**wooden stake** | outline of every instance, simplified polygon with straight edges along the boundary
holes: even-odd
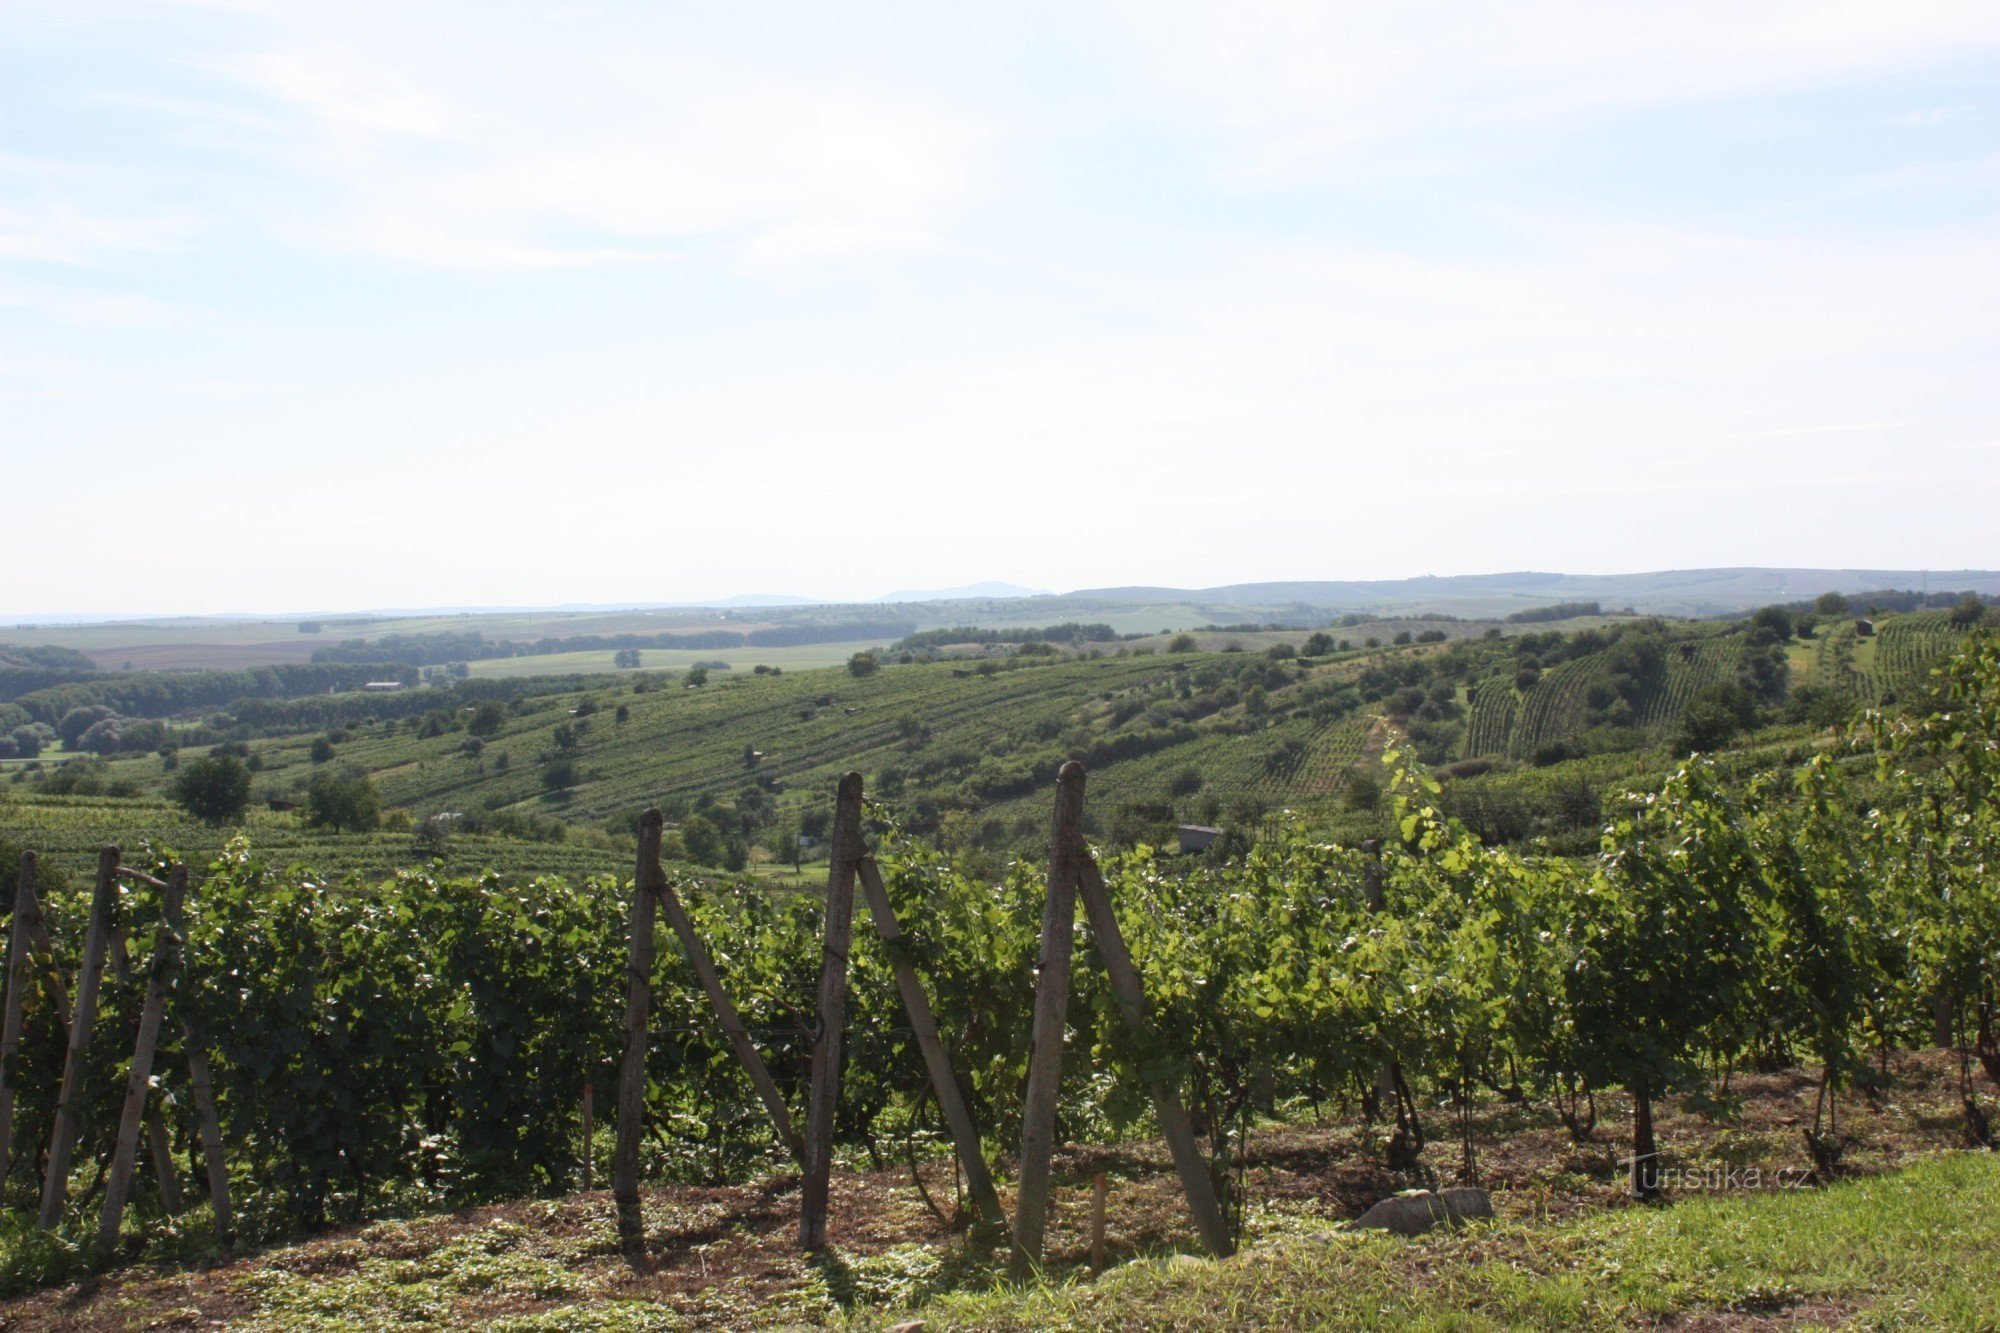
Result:
[[[1085,774],[1083,764],[1071,759],[1059,771],[1026,1088],[1015,1215],[1014,1275],[1024,1277],[1040,1266],[1049,1202],[1050,1180],[1066,1018],[1078,872],[1083,846],[1082,823]]]
[[[1380,839],[1370,838],[1360,844],[1364,857],[1362,884],[1364,903],[1369,913],[1374,914],[1385,910],[1386,903]],[[1397,1096],[1395,1061],[1386,1062],[1378,1072],[1375,1084],[1374,1105],[1379,1109],[1393,1105]]]
[[[650,866],[651,883],[663,906],[669,922],[693,968],[741,1067],[749,1078],[771,1118],[779,1140],[803,1166],[803,1146],[791,1120],[789,1110],[739,1014],[722,985],[713,960],[694,927],[681,901],[656,858]],[[662,819],[658,810],[647,810],[641,821]]]
[[[582,1110],[582,1138],[583,1142],[582,1165],[583,1191],[588,1192],[594,1188],[594,1083],[586,1081],[583,1091]]]
[[[100,983],[105,962],[117,889],[115,875],[120,849],[108,844],[100,852],[97,878],[93,894],[63,1076],[48,1155],[48,1162],[38,1222],[43,1230],[53,1230],[60,1221],[67,1193],[68,1175],[78,1129],[78,1102],[81,1098],[85,1058],[95,1021]]]
[[[982,1153],[980,1137],[955,1077],[926,994],[912,962],[877,864],[871,855],[862,859],[857,869],[877,932],[885,943],[901,995],[934,1090],[952,1136],[959,1161],[964,1168],[968,1188],[982,1221],[990,1227],[1004,1227],[1004,1216],[991,1173]]]
[[[1094,1272],[1101,1273],[1106,1268],[1106,1243],[1105,1238],[1108,1196],[1108,1176],[1100,1171],[1094,1175],[1091,1220],[1090,1262]]]
[[[163,1209],[167,1216],[177,1218],[185,1212],[185,1205],[174,1159],[168,1129],[157,1109],[148,1110],[145,1123],[149,1148],[157,1186],[161,1196]]]
[[[1198,1234],[1210,1252],[1221,1258],[1233,1252],[1233,1239],[1217,1198],[1207,1162],[1199,1150],[1175,1080],[1157,1073],[1147,1079],[1161,1127],[1177,1169]],[[1115,1001],[1128,1025],[1148,1048],[1154,1039],[1143,988],[1118,925],[1107,888],[1094,859],[1085,852],[1079,868],[1080,886],[1096,949],[1104,963]]]
[[[818,1030],[813,1041],[803,1173],[799,1244],[806,1252],[823,1249],[827,1240],[827,1215],[836,1113],[838,1106],[842,1035],[856,865],[864,853],[861,828],[862,776],[851,771],[840,779],[830,854],[822,963],[817,1000]]]
[[[217,1242],[227,1248],[233,1241],[233,1216],[228,1175],[210,1066],[201,1036],[192,1025],[184,1025],[183,1033],[190,1073],[190,1085],[198,1133],[207,1176]]]
[[[144,1125],[159,1031],[164,1011],[167,985],[180,956],[182,910],[188,877],[185,866],[175,866],[164,894],[162,925],[150,967],[115,1146],[100,1215],[97,1246],[107,1252],[117,1245],[137,1157],[140,1133]],[[156,1167],[162,1154],[155,1150]],[[156,1144],[165,1138],[163,1133],[156,1137]]]
[[[40,915],[35,886],[38,861],[36,853],[28,851],[22,854],[17,891],[10,927],[5,969],[4,1018],[0,1018],[0,1185],[4,1185],[11,1163],[17,1066],[24,1025],[24,999],[28,950],[32,931],[29,918]]]
[[[644,1221],[638,1190],[638,1155],[643,1128],[651,980],[655,954],[655,900],[649,868],[658,860],[662,823],[654,810],[641,823],[630,928],[625,1043],[618,1090],[616,1137],[613,1164],[613,1187],[621,1246],[631,1263],[640,1264],[644,1257]]]

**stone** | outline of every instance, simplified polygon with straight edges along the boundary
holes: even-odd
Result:
[[[1381,1229],[1397,1235],[1412,1236],[1423,1234],[1441,1223],[1455,1225],[1464,1221],[1490,1219],[1494,1216],[1489,1194],[1483,1190],[1472,1187],[1456,1187],[1440,1192],[1412,1191],[1381,1200],[1348,1225],[1350,1229]]]

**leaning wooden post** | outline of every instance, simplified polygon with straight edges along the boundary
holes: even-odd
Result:
[[[1146,1076],[1156,1113],[1182,1183],[1196,1229],[1206,1247],[1218,1257],[1231,1254],[1235,1245],[1217,1197],[1208,1164],[1197,1144],[1175,1080],[1156,1071]],[[1107,887],[1093,858],[1085,852],[1079,868],[1080,887],[1096,948],[1103,962],[1115,1000],[1124,1019],[1146,1049],[1156,1040],[1148,1014],[1143,988],[1116,919]]]
[[[996,1228],[1004,1226],[1004,1215],[991,1173],[982,1153],[980,1136],[964,1100],[939,1033],[928,999],[910,957],[906,940],[895,917],[880,871],[873,857],[864,857],[857,868],[877,932],[884,942],[914,1034],[967,1179],[968,1189],[983,1223]]]
[[[77,1117],[84,1076],[84,1064],[96,1016],[99,989],[107,952],[117,889],[118,846],[108,845],[101,850],[76,997],[63,1076],[51,1139],[39,1219],[42,1230],[53,1230],[60,1221],[66,1197],[70,1163],[78,1131]]]
[[[670,924],[690,962],[741,1067],[748,1076],[772,1120],[778,1139],[803,1167],[803,1146],[792,1122],[788,1108],[731,999],[723,987],[712,957],[695,929],[676,891],[656,859],[651,866],[652,883]],[[658,810],[647,810],[641,821],[662,819]]]
[[[836,1115],[839,1101],[839,1080],[856,864],[863,853],[861,824],[863,785],[860,772],[848,772],[839,782],[829,865],[823,953],[817,1000],[817,1030],[812,1047],[799,1235],[800,1248],[811,1252],[825,1247],[827,1238],[827,1217]]]
[[[1020,1152],[1014,1232],[1015,1250],[1013,1266],[1016,1276],[1025,1276],[1040,1264],[1047,1216],[1072,954],[1077,880],[1083,845],[1082,820],[1085,768],[1073,759],[1059,770],[1040,955],[1034,1004]]]
[[[148,1112],[144,1123],[156,1181],[166,1216],[177,1218],[185,1212],[185,1205],[173,1155],[171,1140],[166,1123],[156,1109]]]
[[[621,1247],[634,1264],[644,1260],[644,1221],[638,1190],[638,1155],[643,1128],[651,980],[655,954],[655,897],[650,867],[657,863],[663,824],[656,810],[641,820],[630,929],[625,1043],[618,1090],[616,1137],[613,1164],[613,1185]]]
[[[152,957],[117,1136],[100,1215],[98,1247],[108,1252],[117,1245],[137,1156],[169,980],[179,958],[181,918],[188,877],[186,867],[177,865],[167,881],[160,934]]]
[[[4,1185],[11,1163],[17,1064],[22,1037],[27,958],[32,929],[29,918],[39,912],[35,887],[38,861],[36,853],[29,851],[22,854],[5,966],[4,1019],[0,1019],[0,1185]]]
[[[226,1248],[233,1238],[233,1217],[226,1157],[224,1150],[210,1064],[198,1030],[190,1024],[184,1024],[183,1037],[189,1068],[191,1095],[208,1183],[217,1241]]]

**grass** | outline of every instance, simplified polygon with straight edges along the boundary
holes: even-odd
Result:
[[[947,1296],[920,1310],[932,1327],[1051,1329],[1146,1328],[1406,1328],[1410,1329],[1621,1328],[1697,1319],[1704,1327],[1756,1326],[1990,1328],[2000,1310],[2000,1158],[1966,1153],[1927,1161],[1901,1173],[1814,1190],[1691,1200],[1669,1208],[1634,1208],[1546,1225],[1516,1221],[1413,1242],[1369,1234],[1293,1234],[1274,1238],[1220,1264],[1178,1257],[1129,1265],[1100,1282]]]
[[[1337,1224],[1410,1181],[1380,1165],[1378,1141],[1352,1122],[1268,1124],[1252,1133],[1246,1154],[1244,1250],[1228,1262],[1197,1258],[1165,1149],[1149,1142],[1074,1147],[1059,1155],[1045,1281],[1022,1289],[1004,1282],[1005,1254],[975,1246],[927,1213],[904,1173],[845,1159],[833,1177],[833,1250],[811,1259],[795,1251],[797,1178],[646,1190],[647,1264],[637,1271],[619,1259],[612,1201],[604,1191],[389,1221],[243,1255],[205,1253],[199,1210],[148,1247],[147,1260],[69,1285],[88,1260],[17,1213],[0,1228],[0,1279],[21,1295],[0,1304],[0,1328],[96,1330],[217,1326],[248,1330],[409,1329],[476,1326],[529,1331],[831,1326],[875,1330],[916,1317],[936,1328],[1597,1328],[1994,1327],[2000,1275],[2000,1155],[1956,1151],[1956,1066],[1946,1051],[1896,1056],[1881,1096],[1844,1102],[1850,1177],[1827,1188],[1774,1188],[1780,1170],[1800,1168],[1799,1125],[1809,1120],[1818,1082],[1809,1069],[1738,1076],[1730,1113],[1696,1101],[1662,1103],[1662,1136],[1683,1182],[1710,1181],[1716,1193],[1681,1186],[1668,1206],[1636,1207],[1622,1200],[1616,1163],[1630,1115],[1622,1094],[1599,1098],[1605,1122],[1592,1142],[1575,1145],[1546,1109],[1489,1102],[1476,1117],[1483,1176],[1499,1213],[1496,1222],[1407,1241],[1341,1231]],[[1109,1271],[1094,1277],[1087,1266],[1089,1178],[1110,1175]],[[925,1168],[933,1193],[950,1204],[950,1170],[935,1160]],[[1432,1145],[1433,1167],[1448,1171],[1451,1145]]]

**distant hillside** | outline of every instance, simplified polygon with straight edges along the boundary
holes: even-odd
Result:
[[[875,600],[885,603],[902,603],[980,599],[1007,599],[1053,596],[1050,592],[998,581],[985,581],[977,583],[946,588],[925,590],[900,590],[885,594]]]
[[[1452,604],[1476,603],[1485,614],[1500,614],[1535,605],[1572,601],[1598,601],[1608,608],[1629,606],[1643,613],[1696,616],[1725,614],[1771,604],[1809,599],[1830,591],[1853,595],[1879,590],[1928,588],[2000,595],[2000,570],[1932,571],[1848,569],[1842,570],[1745,567],[1598,575],[1522,572],[1373,581],[1311,581],[1252,583],[1193,589],[1144,586],[1078,590],[1059,600],[1088,604],[1196,604],[1246,607],[1307,606],[1332,610],[1406,609],[1453,610]]]

